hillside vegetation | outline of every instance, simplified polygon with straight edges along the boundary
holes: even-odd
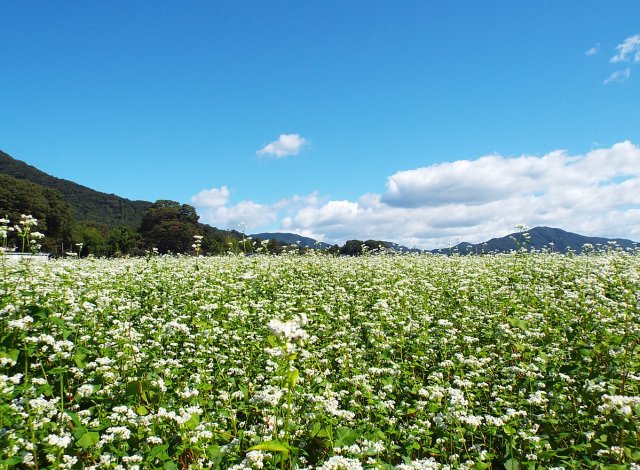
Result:
[[[200,246],[203,253],[221,253],[240,250],[239,245],[244,236],[240,232],[222,230],[200,223],[193,207],[172,201],[133,201],[111,194],[102,193],[70,181],[49,175],[0,151],[0,218],[7,218],[14,224],[18,222],[21,214],[28,214],[38,219],[38,230],[44,234],[43,249],[59,255],[69,252],[85,255],[111,256],[133,254],[138,255],[155,248],[161,253],[171,252],[176,253],[193,252],[194,235],[202,236]],[[20,246],[14,232],[9,236],[8,245]]]
[[[151,202],[143,201],[134,201],[111,194],[100,192],[68,180],[57,178],[41,171],[0,151],[0,172],[18,179],[28,181],[58,191],[72,209],[75,220],[82,223],[102,225],[110,228],[123,225],[135,231],[140,225],[145,212],[151,206]]]

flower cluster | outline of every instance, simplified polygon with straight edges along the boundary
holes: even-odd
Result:
[[[311,255],[196,257],[159,256],[111,260],[63,259],[28,267],[3,263],[0,303],[0,463],[20,468],[141,468],[327,469],[396,468],[403,470],[506,467],[511,468],[635,468],[640,428],[640,255],[612,250],[580,256],[545,253],[453,257],[413,255],[348,258]],[[0,225],[9,234],[9,222],[3,219]]]

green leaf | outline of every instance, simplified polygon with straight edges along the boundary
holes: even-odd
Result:
[[[32,317],[36,317],[41,320],[43,320],[49,317],[52,311],[48,308],[36,305],[32,305],[26,308],[30,313]],[[62,321],[61,319],[53,317],[53,323],[56,323],[56,321]],[[25,292],[31,294],[35,294],[35,292]],[[23,291],[23,296],[25,293]]]
[[[346,427],[338,428],[335,434],[335,447],[339,447],[350,446],[362,435],[357,431]]]
[[[162,468],[166,470],[178,470],[178,466],[173,462],[172,461],[168,461],[164,463]]]
[[[52,317],[54,318],[51,318],[51,322],[56,325],[62,328],[63,329],[68,329],[68,328],[64,320],[60,318],[56,317]]]
[[[138,406],[136,410],[139,416],[144,416],[148,415],[149,412],[147,408],[141,405],[139,406]]]
[[[255,450],[262,450],[270,452],[279,452],[288,455],[289,451],[289,447],[284,443],[277,441],[267,441],[254,446],[247,450]]]
[[[199,416],[197,413],[193,413],[190,417],[190,419],[185,423],[185,427],[188,429],[193,430],[197,427],[200,422]]]
[[[76,441],[76,445],[86,449],[96,444],[99,440],[99,433],[90,431],[83,434],[81,438]]]
[[[220,446],[216,444],[214,444],[207,447],[207,454],[211,460],[216,460],[222,453]]]
[[[21,462],[22,462],[22,459],[17,457],[12,458],[3,460],[0,460],[0,464],[3,465],[5,465],[9,467],[16,465]]]
[[[82,423],[81,422],[77,414],[77,413],[74,412],[69,410],[64,410],[64,413],[69,416],[72,420],[73,424],[76,426],[81,426]]]
[[[86,367],[86,362],[85,360],[87,356],[83,351],[77,350],[74,356],[74,361],[78,368],[83,369]]]
[[[520,466],[520,465],[517,459],[512,458],[504,462],[505,469],[508,470],[519,470]]]
[[[525,321],[519,318],[515,317],[512,317],[507,319],[510,325],[513,326],[517,327],[521,329],[527,329],[528,325],[529,324]]]
[[[291,389],[295,388],[299,376],[299,372],[298,369],[293,369],[289,374],[288,379],[288,383],[289,389]]]
[[[8,358],[16,362],[18,361],[18,356],[19,358],[20,351],[16,349],[13,349],[7,352],[0,352],[0,357]]]
[[[162,445],[158,445],[153,447],[150,451],[148,455],[148,460],[155,460],[153,459],[165,460],[169,458],[167,451],[169,444],[164,444]]]
[[[78,426],[74,428],[72,432],[75,439],[79,440],[80,439],[87,433],[87,431],[86,427],[82,426]]]
[[[126,384],[125,393],[127,397],[139,396],[139,391],[141,387],[141,383],[138,381],[132,381]]]

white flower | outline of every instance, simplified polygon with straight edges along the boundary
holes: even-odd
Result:
[[[640,406],[640,397],[634,396],[608,395],[602,395],[603,403],[598,409],[602,412],[606,413],[613,412],[625,416],[631,416],[633,412],[632,407]]]
[[[364,468],[361,463],[358,459],[348,458],[341,456],[333,456],[324,462],[321,466],[317,467],[317,470],[359,470]]]
[[[285,339],[285,340],[295,342],[305,340],[308,338],[308,334],[300,327],[305,323],[302,318],[299,317],[295,319],[287,321],[283,321],[276,319],[270,320],[269,327],[275,336]]]
[[[47,438],[47,443],[50,445],[62,448],[66,448],[71,442],[71,436],[67,434],[58,435],[56,434],[49,434]]]

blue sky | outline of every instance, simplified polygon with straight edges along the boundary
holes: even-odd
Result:
[[[244,226],[248,232],[284,229],[339,243],[348,238],[382,238],[428,249],[461,240],[479,241],[511,232],[515,224],[549,225],[589,234],[640,239],[640,109],[640,1],[570,1],[260,2],[224,1],[2,2],[3,31],[0,37],[0,149],[51,174],[130,199],[171,199],[196,205],[202,221],[222,228]]]

